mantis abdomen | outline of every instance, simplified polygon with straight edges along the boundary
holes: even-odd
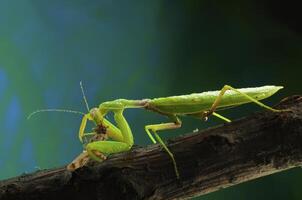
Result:
[[[220,95],[222,90],[218,91],[211,91],[199,93],[195,93],[187,95],[173,96],[168,97],[151,99],[148,103],[148,109],[156,111],[163,113],[172,114],[181,114],[179,115],[197,113],[209,110],[215,101]],[[260,87],[249,88],[237,89],[241,93],[231,90],[227,90],[222,96],[217,108],[231,107],[243,104],[252,102],[253,101],[245,96],[247,95],[256,100],[261,100],[269,97],[275,93],[279,90],[283,88],[282,86],[264,86]],[[244,94],[246,95],[241,95],[240,93]]]

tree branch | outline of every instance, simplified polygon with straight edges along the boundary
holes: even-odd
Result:
[[[176,179],[171,159],[159,145],[153,145],[143,148],[135,148],[128,152],[114,155],[102,163],[91,162],[88,166],[79,169],[72,173],[66,170],[65,167],[40,171],[6,180],[0,182],[0,199],[54,199],[61,198],[74,200],[79,199],[164,199],[187,198],[204,194],[270,174],[302,165],[302,96],[293,96],[283,100],[276,108],[281,109],[288,109],[292,111],[275,113],[268,111],[259,112],[233,122],[176,138],[167,142],[168,146],[175,156],[180,174],[180,180]]]

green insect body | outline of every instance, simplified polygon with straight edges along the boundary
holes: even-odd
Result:
[[[88,112],[87,114],[80,112],[71,110],[55,109],[46,109],[38,110],[30,114],[28,118],[37,113],[49,111],[77,113],[78,114],[84,115],[79,130],[79,140],[83,143],[83,139],[89,137],[89,141],[84,143],[84,150],[78,157],[67,166],[67,169],[74,170],[86,164],[90,158],[97,161],[102,161],[106,159],[106,155],[123,152],[130,150],[134,143],[132,132],[126,120],[123,115],[123,111],[128,108],[142,108],[168,117],[172,122],[150,125],[146,125],[145,130],[153,143],[159,142],[171,158],[177,179],[180,177],[176,161],[173,153],[168,148],[157,133],[157,131],[180,128],[181,126],[181,120],[178,118],[184,115],[205,120],[211,115],[219,118],[227,122],[231,121],[215,112],[217,110],[230,108],[244,104],[253,102],[262,107],[274,112],[284,111],[282,110],[277,110],[265,105],[259,101],[269,97],[284,87],[280,86],[267,86],[248,88],[236,89],[226,84],[220,91],[212,91],[199,93],[195,93],[187,95],[174,96],[150,99],[136,100],[119,99],[105,102],[100,104],[98,108],[94,108],[90,110],[83,89],[81,82],[80,84],[83,96]],[[96,126],[92,132],[86,133],[85,128],[88,120],[93,121]],[[116,126],[105,118],[108,112],[113,112]]]
[[[150,125],[146,125],[145,130],[153,143],[159,142],[171,158],[177,178],[180,176],[174,156],[156,132],[162,130],[181,128],[181,120],[178,118],[185,115],[195,117],[195,118],[206,119],[212,114],[217,117],[228,122],[231,121],[215,112],[216,110],[228,108],[241,105],[242,104],[254,102],[260,106],[275,112],[281,111],[265,105],[259,101],[269,97],[284,87],[280,86],[264,86],[260,87],[236,89],[230,86],[226,85],[219,91],[213,91],[184,95],[150,99],[136,100],[119,99],[102,103],[96,108],[91,109],[88,114],[85,114],[82,120],[79,132],[79,138],[82,143],[84,137],[91,135],[98,134],[97,132],[85,133],[85,127],[88,119],[94,122],[97,126],[106,127],[106,134],[112,141],[95,141],[88,143],[85,147],[84,151],[91,158],[97,161],[101,161],[105,159],[103,154],[107,155],[126,151],[130,150],[134,143],[132,132],[126,120],[123,115],[123,111],[128,108],[143,108],[160,114],[168,117],[172,122]],[[114,125],[105,118],[108,112],[113,112],[115,121],[117,126]],[[84,95],[84,99],[88,109],[88,105]]]
[[[208,91],[210,92],[195,93],[188,95],[173,96],[169,97],[152,99],[149,104],[152,107],[162,112],[177,114],[190,114],[208,110],[212,105],[219,95],[220,91]],[[237,89],[242,93],[247,95],[252,98],[256,100],[261,100],[266,98],[272,95],[280,89],[284,87],[272,86],[262,86],[264,87]],[[247,98],[243,95],[238,94],[237,92],[232,90],[228,90],[223,96],[217,108],[230,107],[252,102]]]

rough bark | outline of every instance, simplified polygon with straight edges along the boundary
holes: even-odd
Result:
[[[65,167],[54,169],[38,171],[34,173],[17,177],[0,182],[0,199],[56,199],[61,198],[74,200],[79,199],[168,199],[187,198],[204,194],[263,176],[302,165],[302,96],[292,96],[282,101],[276,108],[281,109],[291,109],[286,112],[274,112],[266,111],[255,113],[250,116],[226,124],[178,137],[168,142],[170,150],[174,153],[180,174],[180,179],[176,178],[171,160],[165,151],[158,145],[153,145],[143,148],[137,147],[130,151],[112,156],[103,163],[92,162],[88,165],[72,173],[66,170]]]

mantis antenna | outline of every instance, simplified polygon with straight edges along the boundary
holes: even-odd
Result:
[[[33,112],[28,115],[27,119],[29,119],[34,115],[41,112],[61,112],[74,113],[76,114],[85,115],[85,113],[78,111],[71,110],[61,109],[41,109],[37,110]]]
[[[33,112],[28,115],[27,119],[29,119],[34,115],[41,112],[64,112],[77,114],[84,115],[85,117],[85,113],[78,111],[73,110],[61,109],[41,109],[37,110]],[[86,107],[89,113],[89,108],[88,104],[84,91],[81,80],[80,83],[80,85],[83,97]]]
[[[80,85],[83,97],[88,113],[90,111],[89,107],[85,94],[82,83],[82,81],[80,81]]]

